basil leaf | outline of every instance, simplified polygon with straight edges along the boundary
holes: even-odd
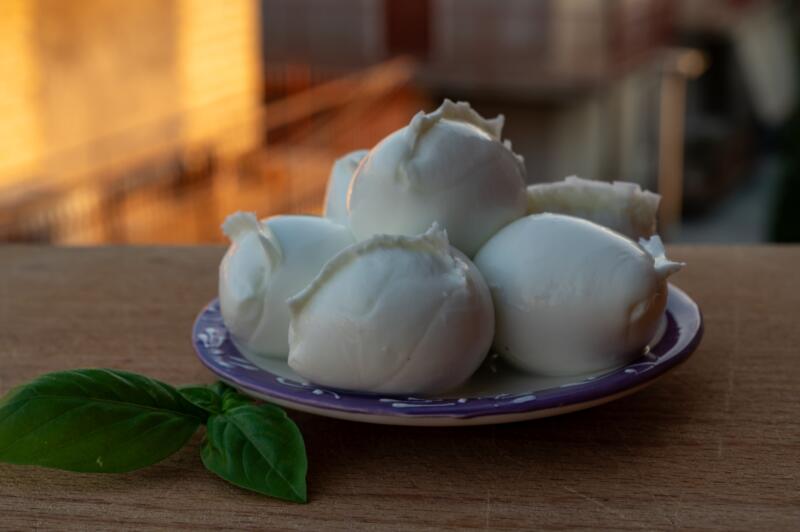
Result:
[[[297,427],[279,407],[264,405],[240,405],[220,414],[211,416],[208,421],[206,437],[201,450],[202,461],[207,468],[224,479],[240,487],[275,497],[296,502],[307,502],[306,483],[307,461],[302,435]]]
[[[222,396],[226,390],[232,390],[234,389],[223,381],[217,381],[207,387],[220,396]]]
[[[212,414],[217,414],[222,412],[222,397],[215,391],[209,387],[205,386],[187,386],[178,389],[182,396],[196,406]]]
[[[188,400],[197,406],[213,414],[218,414],[244,404],[252,404],[253,400],[247,396],[240,393],[235,389],[220,381],[211,385],[205,386],[190,386],[179,388],[180,393]]]
[[[222,392],[222,408],[223,412],[227,412],[227,411],[242,405],[253,405],[253,399],[240,393],[235,389],[220,382],[224,388]],[[278,410],[281,410],[277,407],[272,407]]]
[[[207,416],[206,412],[192,404],[170,385],[139,375],[109,369],[85,369],[46,374],[10,392],[0,403],[0,461],[17,464],[36,465],[81,472],[126,472],[157,463],[181,448]]]

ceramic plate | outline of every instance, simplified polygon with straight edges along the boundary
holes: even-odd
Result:
[[[602,373],[565,378],[542,377],[523,373],[508,366],[493,355],[464,386],[445,395],[433,397],[419,397],[362,394],[329,389],[312,384],[293,373],[285,361],[275,360],[257,365],[244,356],[229,338],[220,313],[218,300],[214,300],[197,317],[193,330],[193,342],[200,361],[225,382],[254,397],[272,402],[288,408],[325,416],[363,422],[403,425],[438,426],[471,425],[512,422],[552,416],[599,405],[638,391],[688,358],[699,343],[702,333],[702,318],[698,306],[682,291],[670,284],[667,307],[659,331],[642,357],[623,367]]]

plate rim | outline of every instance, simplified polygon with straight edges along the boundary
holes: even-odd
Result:
[[[489,404],[490,396],[478,396],[462,399],[435,397],[419,398],[384,395],[349,393],[345,391],[331,390],[308,383],[286,384],[292,381],[249,362],[252,371],[268,375],[287,387],[288,392],[277,388],[257,387],[214,365],[201,350],[209,348],[199,341],[199,327],[205,321],[204,316],[219,302],[216,298],[204,306],[195,319],[191,330],[192,344],[200,362],[221,380],[256,398],[272,402],[291,409],[334,418],[384,424],[430,426],[494,424],[546,417],[593,407],[639,391],[682,363],[696,350],[704,334],[704,319],[698,304],[681,289],[669,283],[669,298],[665,313],[668,321],[667,330],[653,349],[658,349],[663,342],[674,342],[663,355],[668,358],[652,360],[642,357],[604,375],[571,385],[519,394],[502,394],[495,397],[508,396],[503,404]],[[330,403],[327,394],[333,394],[338,400],[342,395],[352,400],[380,400],[400,403],[416,401],[429,402],[432,408],[399,408],[377,412],[372,407]],[[688,325],[696,324],[696,329],[688,333],[692,336],[680,346],[680,326],[688,324],[677,321],[670,310],[670,303],[691,314]],[[295,388],[307,389],[310,393],[299,397]],[[237,354],[245,358],[227,337],[227,341]],[[542,400],[536,400],[543,391],[549,394]],[[642,371],[632,368],[641,367]]]
[[[288,409],[338,420],[397,426],[442,427],[477,426],[512,423],[558,416],[599,406],[634,394],[650,386],[666,375],[667,371],[637,385],[627,388],[615,393],[584,402],[572,403],[556,407],[463,417],[451,415],[420,415],[410,416],[399,413],[395,415],[375,414],[330,408],[317,407],[275,398],[250,390],[244,392],[254,398],[269,402]],[[223,381],[232,386],[237,386],[220,377]],[[683,363],[683,359],[674,367]]]

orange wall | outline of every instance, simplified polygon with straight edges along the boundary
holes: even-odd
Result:
[[[0,156],[0,186],[31,180],[57,182],[98,172],[161,152],[198,144],[213,145],[222,155],[239,153],[257,142],[261,87],[258,11],[257,0],[138,0],[132,3],[115,0],[5,0],[0,25]]]

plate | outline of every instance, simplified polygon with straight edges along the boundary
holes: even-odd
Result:
[[[197,316],[192,333],[194,346],[200,361],[222,380],[249,395],[287,408],[340,419],[383,424],[427,426],[448,426],[505,423],[547,417],[584,409],[611,401],[642,389],[688,358],[697,346],[702,336],[702,318],[698,305],[685,293],[670,284],[667,305],[659,331],[642,357],[620,368],[595,374],[564,378],[541,377],[521,372],[505,364],[495,356],[491,356],[469,381],[460,388],[441,396],[425,397],[363,394],[330,389],[310,383],[294,373],[285,361],[277,360],[256,364],[243,355],[230,339],[221,316],[218,300],[213,301]]]

